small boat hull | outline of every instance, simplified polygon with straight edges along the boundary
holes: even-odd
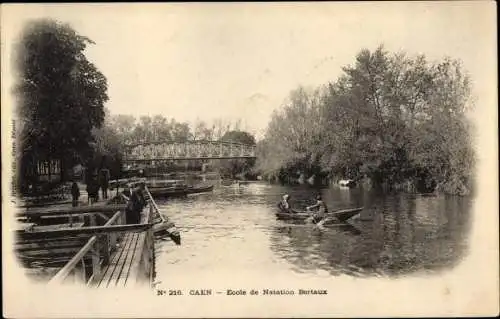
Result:
[[[189,193],[187,194],[195,194],[199,193],[212,192],[214,188],[214,187],[212,184],[211,186],[193,187],[188,188],[187,192]]]
[[[328,223],[333,222],[331,223],[345,222],[351,218],[359,214],[363,209],[363,207],[359,208],[347,209],[328,213],[326,214],[328,219],[329,219]],[[293,213],[286,212],[279,208],[279,210],[276,214],[277,219],[281,220],[304,221],[310,217],[311,213],[296,211]]]
[[[161,217],[157,219],[159,221],[153,225],[153,231],[155,236],[158,237],[168,237],[174,241],[177,245],[181,245],[181,238],[179,230],[177,228],[174,223],[168,220],[169,219],[163,216],[159,216]]]
[[[150,191],[151,195],[158,197],[184,197],[190,194],[195,194],[209,192],[213,191],[214,187],[213,184],[209,186],[194,186],[186,187],[188,186],[182,187],[148,187],[149,191]]]
[[[350,219],[355,216],[361,214],[359,213],[363,210],[363,206],[359,208],[347,209],[334,212],[330,215],[330,214],[328,215],[334,217],[335,219],[341,222],[344,222]]]
[[[185,197],[189,193],[187,188],[180,189],[170,188],[163,188],[157,187],[159,188],[148,188],[152,196],[161,197]]]

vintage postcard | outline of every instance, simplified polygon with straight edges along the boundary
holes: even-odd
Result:
[[[6,4],[1,6],[3,315],[10,318],[290,317],[481,316],[499,315],[497,55],[495,3],[484,1],[443,2],[340,2],[83,4]]]

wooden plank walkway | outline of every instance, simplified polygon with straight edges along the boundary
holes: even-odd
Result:
[[[141,222],[137,224],[127,224],[125,216],[125,205],[109,201],[107,204],[75,207],[55,207],[48,209],[33,208],[16,215],[19,218],[30,219],[34,218],[44,223],[32,226],[28,224],[24,227],[15,231],[18,239],[16,247],[19,255],[28,263],[40,259],[40,263],[47,264],[49,257],[58,258],[58,265],[66,260],[65,264],[49,282],[50,285],[60,284],[66,281],[83,283],[90,287],[97,288],[132,287],[138,284],[151,284],[154,273],[154,242],[153,219],[155,211],[151,205],[147,205],[141,213]],[[76,221],[69,225],[70,220]],[[63,222],[52,224],[56,221]]]
[[[104,269],[102,277],[97,280],[96,288],[106,288],[110,286],[115,287],[125,287],[128,279],[131,272],[134,273],[138,270],[133,267],[138,268],[137,260],[140,260],[142,252],[145,233],[126,233],[121,244],[122,248],[117,250],[110,259],[111,261],[108,266]]]

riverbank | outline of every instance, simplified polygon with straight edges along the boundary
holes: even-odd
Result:
[[[322,177],[318,178],[315,174],[308,177],[302,175],[298,177],[291,177],[281,178],[270,175],[263,179],[272,184],[277,184],[293,186],[296,185],[302,185],[319,188],[331,187],[348,188],[362,188],[366,190],[373,189],[382,192],[391,193],[398,192],[410,194],[435,194],[465,196],[469,196],[474,194],[474,190],[472,186],[467,186],[464,182],[457,180],[451,182],[437,183],[432,181],[428,183],[413,179],[407,179],[403,181],[390,183],[386,181],[381,183],[376,183],[373,179],[366,177],[359,179],[348,179],[337,177]]]

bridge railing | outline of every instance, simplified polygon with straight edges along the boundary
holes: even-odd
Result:
[[[238,143],[215,141],[192,141],[184,143],[166,143],[156,142],[140,144],[130,145],[126,147],[125,161],[142,160],[180,159],[227,158],[251,158],[255,157],[255,146]]]

